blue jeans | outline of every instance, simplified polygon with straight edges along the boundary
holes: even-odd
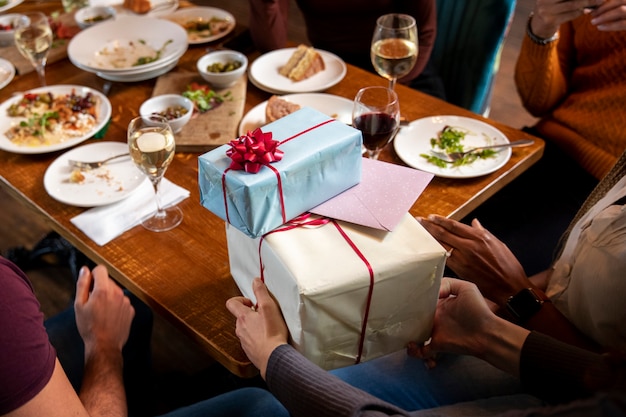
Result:
[[[408,411],[427,409],[493,397],[515,395],[522,393],[522,388],[519,380],[479,359],[469,356],[439,355],[436,368],[428,370],[421,359],[411,357],[403,350],[364,363],[334,370],[330,372],[352,385]],[[531,405],[537,405],[536,400]]]

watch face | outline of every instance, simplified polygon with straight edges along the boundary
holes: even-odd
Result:
[[[528,288],[521,291],[508,299],[507,304],[508,310],[518,319],[524,321],[531,317],[541,309],[543,302],[534,292],[532,289]]]

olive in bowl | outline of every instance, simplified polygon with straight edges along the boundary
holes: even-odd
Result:
[[[74,18],[79,27],[83,29],[90,27],[102,22],[115,19],[116,11],[113,7],[107,6],[93,6],[82,8],[76,11]]]
[[[245,74],[248,66],[248,61],[246,56],[239,52],[231,50],[220,50],[210,52],[200,58],[197,62],[197,69],[203,79],[216,88],[224,88],[232,85]]]
[[[165,94],[152,97],[144,102],[140,107],[139,112],[142,117],[149,117],[155,114],[163,115],[168,121],[174,133],[180,132],[184,126],[188,123],[191,118],[193,111],[193,102],[187,98],[177,94]]]

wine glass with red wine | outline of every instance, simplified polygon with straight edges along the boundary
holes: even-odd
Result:
[[[380,152],[388,143],[399,127],[400,111],[398,97],[393,89],[381,86],[371,86],[360,89],[355,97],[353,106],[352,119],[352,126],[362,132],[363,142],[368,157],[372,159],[378,159]]]

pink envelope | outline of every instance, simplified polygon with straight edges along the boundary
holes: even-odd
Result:
[[[402,218],[406,214],[434,176],[433,174],[390,163],[363,158],[362,165],[362,178],[360,183],[327,201],[310,210],[311,213],[383,230],[392,231]]]

